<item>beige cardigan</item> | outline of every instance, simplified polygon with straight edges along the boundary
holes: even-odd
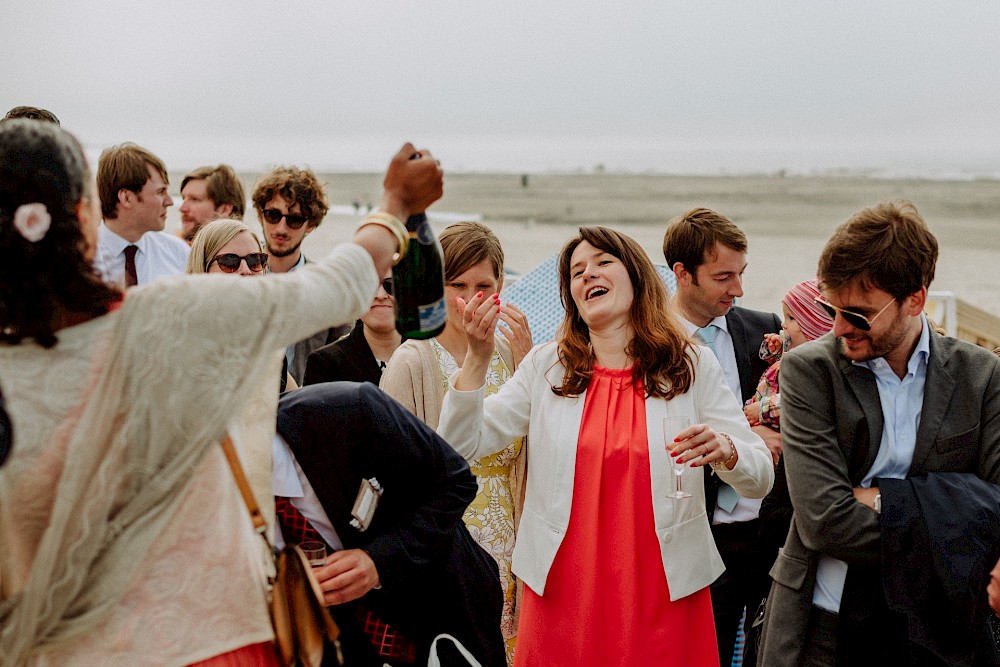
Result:
[[[445,393],[441,378],[441,368],[428,340],[407,340],[395,351],[382,375],[379,387],[428,425],[437,430]],[[514,505],[514,525],[516,531],[519,524],[524,500],[527,447],[526,442],[511,468],[509,479]],[[509,343],[498,335],[496,339],[496,350],[513,374],[516,368]]]

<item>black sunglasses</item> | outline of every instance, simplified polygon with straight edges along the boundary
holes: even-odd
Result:
[[[381,283],[382,288],[388,295],[393,296],[393,278],[385,278]]]
[[[870,331],[874,322],[896,299],[890,300],[883,308],[870,319],[858,313],[840,308],[831,304],[819,297],[813,300],[826,311],[830,318],[835,320],[838,313],[848,324],[857,329],[864,331]]]
[[[268,258],[267,254],[262,252],[252,253],[245,256],[240,256],[234,253],[227,253],[218,255],[209,262],[208,267],[217,262],[223,272],[229,273],[233,273],[239,270],[241,262],[245,260],[249,269],[254,272],[262,272],[267,268]]]
[[[278,224],[284,218],[288,227],[292,229],[299,229],[307,222],[307,218],[300,214],[284,213],[277,209],[270,208],[262,210],[262,215],[267,222],[271,224]]]

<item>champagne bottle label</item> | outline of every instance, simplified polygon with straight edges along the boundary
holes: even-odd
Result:
[[[447,317],[445,301],[443,298],[433,303],[418,307],[418,317],[420,329],[426,331],[436,330],[444,324]]]

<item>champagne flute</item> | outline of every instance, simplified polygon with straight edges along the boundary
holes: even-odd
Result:
[[[663,418],[663,436],[668,458],[671,462],[672,469],[675,479],[675,491],[668,496],[675,499],[683,499],[692,497],[690,493],[685,492],[682,487],[682,478],[687,465],[679,461],[680,456],[671,456],[675,437],[690,425],[690,419],[686,416],[674,416]]]

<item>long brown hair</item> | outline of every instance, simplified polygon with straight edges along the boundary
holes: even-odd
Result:
[[[558,264],[561,300],[566,313],[557,338],[559,359],[566,369],[562,385],[551,389],[558,396],[578,396],[588,387],[593,371],[594,358],[590,345],[590,331],[580,314],[570,292],[570,263],[573,252],[580,243],[586,241],[591,245],[618,258],[626,268],[634,293],[630,316],[630,323],[634,334],[625,351],[634,361],[632,376],[634,382],[641,382],[647,396],[669,399],[688,391],[694,379],[694,347],[673,313],[665,286],[645,252],[635,240],[612,229],[601,227],[580,227],[578,236],[570,240],[561,251]]]

